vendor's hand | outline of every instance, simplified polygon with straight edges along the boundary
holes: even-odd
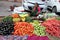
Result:
[[[38,16],[40,14],[37,12],[36,16]]]
[[[35,15],[38,16],[38,14]]]

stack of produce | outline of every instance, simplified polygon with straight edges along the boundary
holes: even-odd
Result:
[[[26,13],[23,13],[19,14],[15,13],[15,14],[10,15],[13,17],[13,22],[25,21],[26,19],[26,17],[30,16]]]
[[[46,36],[45,29],[44,27],[39,25],[35,25],[34,28],[34,34],[38,35],[39,36]]]
[[[32,35],[34,36],[28,36],[27,40],[48,40],[50,39],[46,36],[38,36]]]
[[[50,18],[58,16],[59,15],[57,15],[54,13],[45,13],[44,16],[44,18]]]
[[[19,14],[15,13],[16,14],[12,14],[13,20],[13,22],[17,22],[20,21],[20,17]]]
[[[26,17],[25,22],[33,22],[32,18],[30,17]]]
[[[25,12],[19,14],[21,21],[23,21],[23,23],[26,19],[27,16],[28,18],[29,14]]]
[[[3,18],[2,22],[0,22],[0,35],[8,35],[12,34],[13,30],[14,32],[13,28],[14,30],[13,20],[12,22],[12,17],[10,16],[6,16],[8,17]]]
[[[2,21],[5,22],[12,22],[13,23],[12,19],[13,20],[14,19],[10,16],[7,16],[3,18]]]
[[[58,37],[60,37],[60,20],[52,19],[53,20],[48,20],[41,24],[46,27],[46,32],[47,32],[52,35]]]
[[[22,36],[18,36],[14,35],[2,36],[0,34],[0,40],[48,40],[50,39],[46,36],[34,36],[36,35],[30,36],[26,36],[28,35]]]
[[[27,40],[28,36],[27,35],[23,36],[19,36],[13,35],[4,36],[0,35],[0,40]]]
[[[29,35],[29,36],[33,35],[34,28],[30,23],[24,22],[16,22],[14,25],[14,35],[21,35],[19,36]]]
[[[38,20],[34,20],[31,24],[33,24],[34,28],[34,34],[36,34],[38,36],[46,36],[45,29],[45,27],[41,26]]]
[[[33,25],[40,25],[40,22],[37,20],[32,20],[32,22],[29,22]]]
[[[60,20],[60,17],[55,18],[58,20]]]

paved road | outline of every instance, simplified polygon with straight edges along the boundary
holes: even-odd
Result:
[[[22,3],[12,2],[4,1],[0,1],[0,16],[6,16],[11,15],[12,12],[8,12],[9,6],[13,5],[17,5],[20,6],[21,4]]]

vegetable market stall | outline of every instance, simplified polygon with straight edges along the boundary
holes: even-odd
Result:
[[[6,40],[8,39],[8,40],[10,39],[10,40],[49,40],[50,39],[50,40],[60,40],[60,38],[57,37],[56,36],[52,36],[51,34],[48,34],[49,32],[47,32],[45,31],[45,27],[41,25],[41,23],[38,20],[32,20],[31,17],[30,18],[28,14],[17,14],[16,13],[11,15],[11,16],[7,16],[7,17],[5,17],[3,16],[3,17],[1,17],[1,23],[0,23],[0,28],[2,28],[2,29],[0,29],[0,39],[4,39],[5,38]],[[2,27],[1,23],[4,24]],[[44,22],[47,22],[45,21],[43,22],[42,24],[44,24]],[[34,39],[35,37],[36,39]],[[21,15],[23,15],[21,16]],[[2,30],[2,29],[4,29]],[[2,31],[2,33],[1,32]],[[4,33],[4,32],[6,32]],[[59,19],[59,18],[58,18]],[[54,19],[55,20],[55,19]],[[3,21],[3,22],[2,22]],[[5,28],[4,27],[5,27]],[[13,30],[14,29],[14,30]],[[45,38],[45,39],[44,39]]]

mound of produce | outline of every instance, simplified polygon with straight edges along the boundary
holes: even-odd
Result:
[[[19,14],[16,13],[11,15],[13,18],[19,18],[20,17]]]
[[[26,22],[32,22],[33,21],[31,17],[26,17],[25,23]]]
[[[28,36],[27,40],[48,40],[50,39],[46,36],[38,36],[32,35],[34,36]]]
[[[25,12],[24,12],[20,14],[19,14],[21,21],[25,22],[27,16],[28,18],[29,16],[29,14]]]
[[[20,20],[20,18],[13,18],[13,22],[19,22]]]
[[[60,17],[55,18],[58,20],[60,20]]]
[[[11,16],[7,16],[3,18],[2,21],[5,22],[13,22],[13,18]]]
[[[39,25],[35,25],[34,28],[34,34],[36,34],[38,36],[46,36],[45,29],[45,27]]]
[[[19,14],[16,13],[11,15],[13,18],[13,22],[19,22],[20,20],[20,18]]]
[[[31,20],[33,21],[29,23],[33,25],[33,26],[38,25],[40,25],[40,22],[37,20]]]
[[[0,35],[8,35],[12,34],[12,33],[14,29],[13,20],[12,22],[12,17],[10,16],[6,16],[8,17],[3,18],[2,22],[0,22]]]
[[[48,20],[42,23],[42,25],[46,27],[46,32],[47,32],[52,35],[58,37],[60,37],[60,20],[52,19],[53,20]]]
[[[19,36],[13,35],[4,36],[0,35],[0,40],[27,40],[28,36],[27,35],[23,36]]]
[[[38,36],[46,36],[45,29],[45,27],[41,26],[38,20],[32,20],[34,21],[30,23],[34,26],[34,34]]]
[[[34,28],[30,23],[24,22],[16,22],[14,25],[14,35],[21,35],[19,36],[29,35],[29,36],[33,35]]]

